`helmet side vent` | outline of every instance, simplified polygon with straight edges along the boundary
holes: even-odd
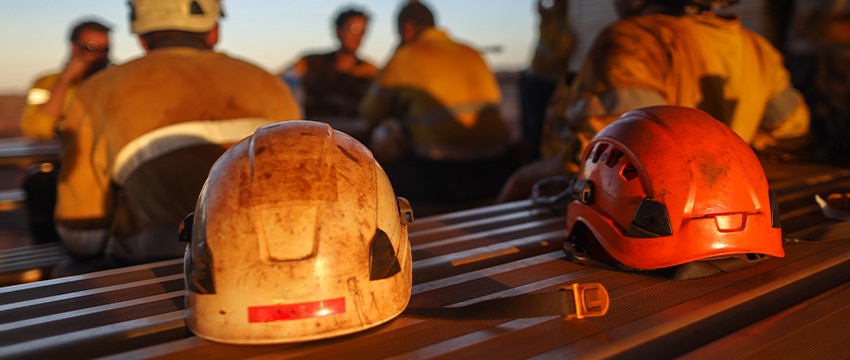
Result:
[[[594,150],[592,156],[592,163],[596,163],[601,159],[604,161],[603,155],[607,149],[609,145],[605,143],[599,143]]]
[[[193,15],[204,15],[205,13],[198,2],[193,0],[190,6],[190,14]]]
[[[622,177],[628,181],[632,180],[638,177],[638,170],[633,164],[629,163],[622,168],[621,173]]]
[[[606,161],[607,166],[612,168],[618,164],[624,157],[625,159],[625,153],[621,150],[617,148],[613,148],[610,153]]]
[[[401,267],[392,244],[387,234],[382,229],[377,229],[376,233],[372,241],[370,248],[370,280],[378,280],[388,278],[400,272]]]

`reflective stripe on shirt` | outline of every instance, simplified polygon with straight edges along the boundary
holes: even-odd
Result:
[[[50,99],[51,95],[51,91],[47,89],[33,88],[28,91],[27,98],[27,105],[41,105],[45,103]]]
[[[269,124],[270,120],[258,118],[243,118],[229,120],[184,122],[156,129],[136,138],[127,144],[117,153],[112,173],[113,180],[120,185],[124,184],[133,171],[148,161],[170,152],[195,145],[206,144],[231,144],[253,134],[257,128]]]

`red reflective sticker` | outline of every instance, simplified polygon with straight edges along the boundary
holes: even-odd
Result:
[[[249,323],[302,319],[320,317],[343,313],[345,312],[345,297],[330,299],[313,302],[309,302],[292,304],[285,304],[262,306],[248,307],[248,319]]]

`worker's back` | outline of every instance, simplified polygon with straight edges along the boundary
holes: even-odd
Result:
[[[414,149],[421,156],[433,158],[432,154],[459,152],[457,158],[483,158],[488,156],[475,156],[475,150],[484,147],[493,147],[495,156],[503,153],[508,143],[508,131],[499,112],[500,92],[495,77],[478,52],[469,47],[450,40],[444,32],[436,29],[425,30],[415,41],[400,47],[376,81],[381,88],[390,89],[396,96],[395,102],[402,108],[394,110],[396,116],[404,121],[409,130]],[[371,98],[361,107],[362,115],[368,119],[373,117],[376,108],[369,104],[383,99]],[[456,158],[449,153],[448,158]]]
[[[582,71],[577,80],[577,97],[588,91],[599,91],[589,87],[604,83],[612,89],[640,88],[658,93],[664,103],[700,108],[727,124],[748,141],[752,140],[762,121],[780,121],[781,117],[771,118],[774,111],[784,115],[795,108],[800,98],[792,88],[788,87],[789,77],[781,56],[764,38],[742,27],[737,19],[725,19],[707,12],[699,15],[672,16],[666,15],[633,16],[623,19],[602,33],[585,64],[586,68],[600,67],[600,71]],[[797,131],[799,135],[807,130],[808,114],[803,106],[791,115],[795,120],[787,122],[787,131]],[[602,62],[595,62],[593,57],[604,55],[606,60]],[[776,101],[771,105],[771,101],[785,96],[789,101]],[[787,109],[772,109],[778,105],[785,105]]]

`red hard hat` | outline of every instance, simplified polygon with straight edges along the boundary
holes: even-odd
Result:
[[[702,260],[733,256],[761,258],[765,255],[784,257],[778,211],[759,160],[747,143],[729,128],[703,111],[680,106],[659,106],[630,111],[598,133],[584,151],[580,170],[572,184],[574,198],[568,206],[567,215],[568,240],[564,249],[587,248],[589,258],[617,264],[622,267],[646,270],[666,268]]]

